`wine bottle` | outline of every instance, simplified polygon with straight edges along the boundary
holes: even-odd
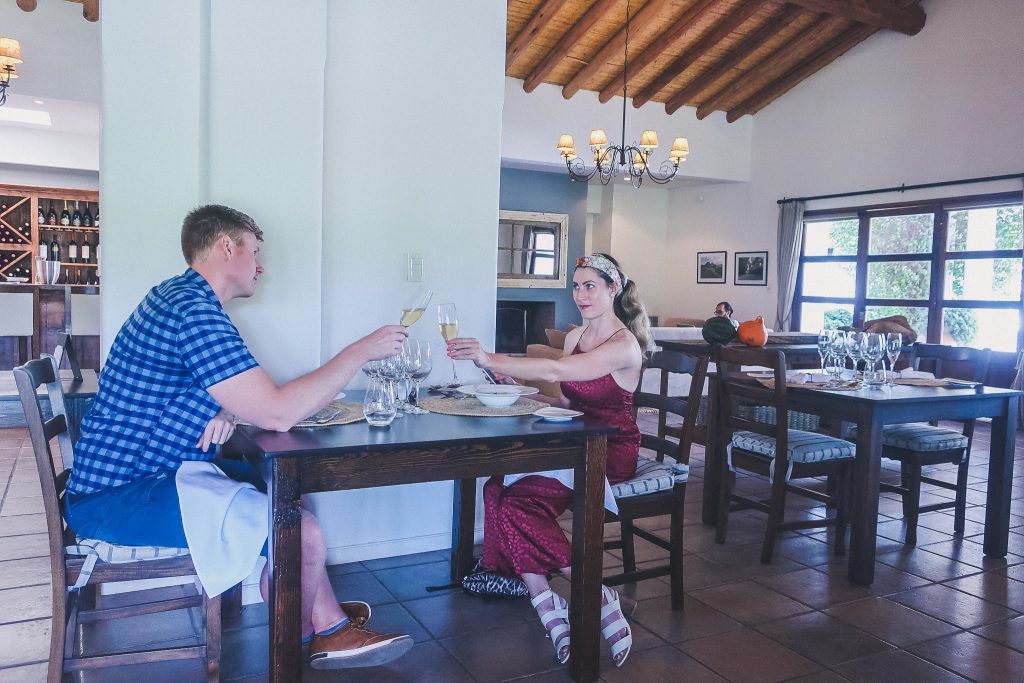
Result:
[[[79,208],[78,201],[75,201],[74,211],[71,218],[71,226],[78,227],[82,226],[82,215]]]
[[[67,201],[64,202],[64,207],[61,213],[60,220],[60,225],[65,226],[69,226],[71,222],[71,217],[67,207]]]
[[[46,216],[43,207],[40,201],[38,204],[38,214],[37,219],[38,225],[43,226],[46,222]]]
[[[78,258],[78,245],[73,232],[71,238],[68,244],[68,262],[73,263],[77,262]]]
[[[89,205],[87,202],[85,210],[82,217],[82,225],[85,227],[92,227],[94,223],[94,218],[90,211]]]
[[[48,245],[41,230],[40,232],[39,251],[38,256],[44,260],[48,258]]]
[[[89,240],[88,235],[83,237],[80,255],[80,259],[82,263],[90,263],[90,258],[91,246]]]
[[[99,227],[100,225],[100,215],[99,208],[97,205],[97,210],[94,215],[93,218],[93,226],[95,227]]]
[[[52,236],[52,240],[50,244],[50,260],[54,261],[59,263],[61,255],[60,245],[57,239],[57,235],[55,232]]]
[[[58,225],[58,220],[57,215],[55,211],[53,203],[51,202],[47,216],[46,223],[49,225]]]

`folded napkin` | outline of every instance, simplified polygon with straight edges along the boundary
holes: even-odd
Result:
[[[787,370],[787,384],[800,384],[804,383],[823,384],[829,382],[831,378],[828,374],[818,372],[814,372],[795,370]]]

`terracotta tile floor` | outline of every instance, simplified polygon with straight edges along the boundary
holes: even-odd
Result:
[[[638,603],[633,618],[635,645],[625,668],[614,669],[605,647],[602,681],[839,681],[1024,681],[1024,437],[1018,440],[1009,556],[1000,562],[983,557],[981,539],[989,430],[982,424],[976,437],[971,470],[967,536],[953,539],[951,510],[922,516],[917,549],[903,548],[901,509],[896,497],[882,497],[876,581],[869,589],[847,583],[845,560],[832,554],[827,533],[817,530],[786,534],[770,567],[758,563],[764,520],[757,512],[736,513],[731,517],[727,544],[715,545],[712,530],[699,522],[704,453],[696,447],[687,504],[688,523],[684,537],[687,596],[684,612],[673,612],[668,606],[669,585],[661,578],[625,587],[623,592]],[[487,601],[455,591],[426,593],[423,587],[445,581],[447,553],[435,552],[331,567],[332,582],[340,598],[362,598],[374,603],[374,628],[409,633],[417,643],[408,655],[387,667],[326,673],[306,669],[306,681],[493,681],[528,679],[532,682],[568,680],[527,601]],[[39,681],[45,679],[49,626],[49,562],[33,458],[24,430],[0,430],[0,600],[0,681]],[[265,681],[267,668],[266,609],[252,604],[224,622],[223,679],[231,681]],[[185,643],[196,638],[192,618],[183,614],[141,617],[80,634],[83,647],[96,652],[146,643]],[[203,678],[198,661],[100,670],[82,679],[91,682],[134,681],[182,683]],[[638,539],[637,556],[640,563],[658,561],[662,551]],[[791,515],[822,516],[822,508],[794,501]],[[644,521],[646,527],[667,535],[667,519]],[[930,488],[925,499],[951,498],[951,492]],[[605,553],[609,569],[622,564],[618,551]],[[747,491],[764,488],[758,480],[745,479],[738,484]],[[935,468],[935,475],[952,478],[952,468]],[[555,582],[557,589],[567,595],[567,584]]]

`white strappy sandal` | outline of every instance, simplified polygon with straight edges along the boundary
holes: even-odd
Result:
[[[531,599],[531,603],[535,609],[547,600],[551,600],[552,608],[539,614],[542,624],[546,630],[554,646],[556,657],[561,664],[567,663],[569,658],[570,632],[568,621],[568,603],[560,596],[549,589],[540,593],[535,597]],[[564,647],[564,656],[562,653]]]
[[[601,610],[601,623],[604,624],[607,618],[618,613],[618,618],[601,629],[601,634],[611,647],[611,653],[617,667],[621,667],[628,656],[633,642],[631,629],[628,624],[622,611],[620,597],[616,591],[602,584],[602,592],[604,600]],[[622,630],[626,634],[617,640],[611,639]],[[615,659],[621,654],[621,659]]]

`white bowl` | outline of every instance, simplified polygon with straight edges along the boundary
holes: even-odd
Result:
[[[480,386],[475,389],[475,396],[482,404],[488,407],[497,408],[505,407],[513,405],[522,394],[519,387],[496,385]]]

